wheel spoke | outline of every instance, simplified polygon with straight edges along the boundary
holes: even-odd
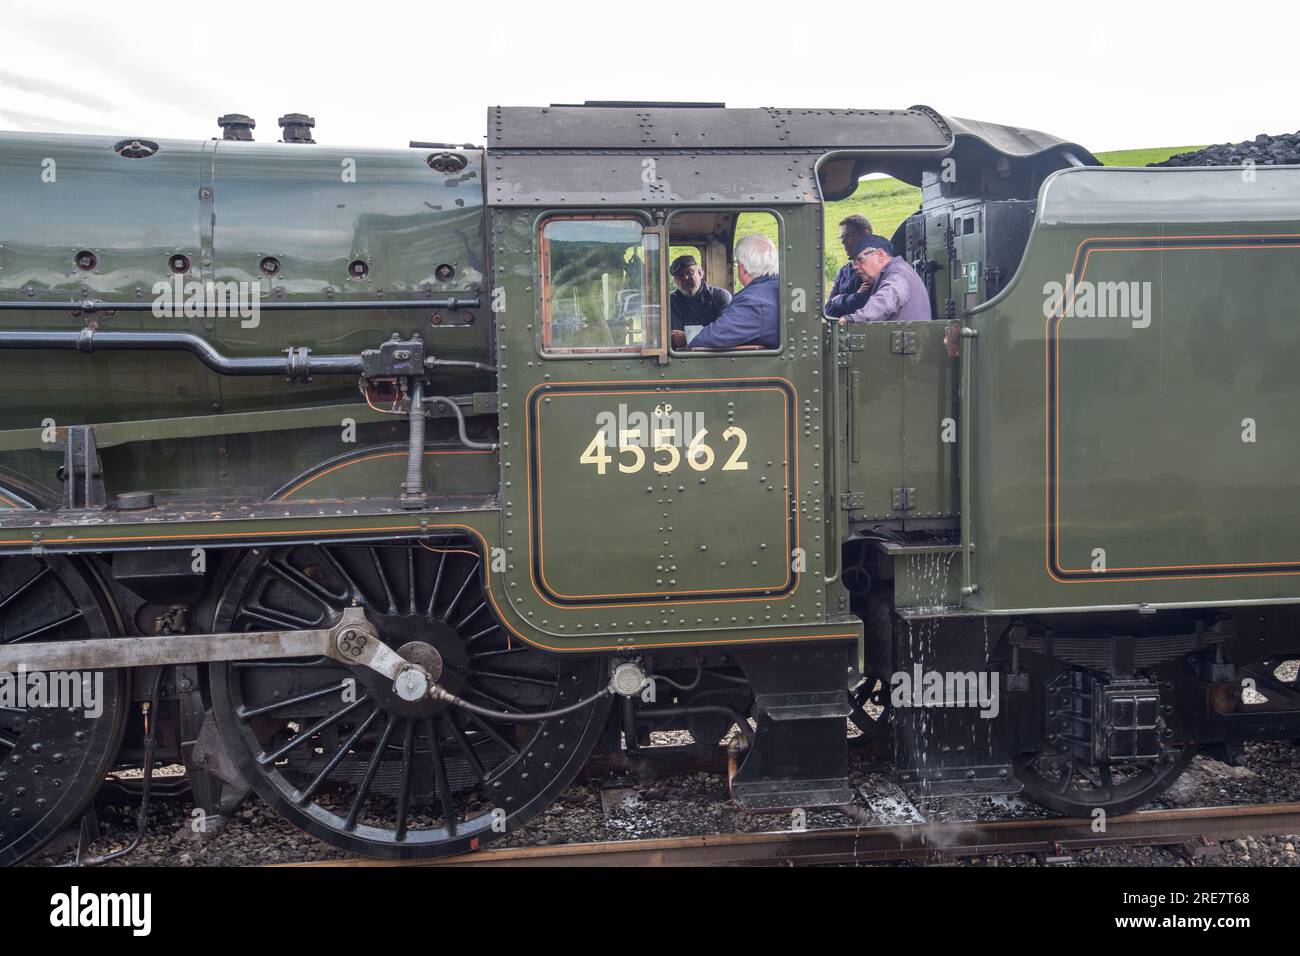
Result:
[[[387,613],[396,614],[398,609],[395,595],[388,580],[387,574],[384,570],[378,549],[374,547],[367,549],[371,557],[379,582],[382,586],[387,603]]]
[[[464,639],[465,646],[468,647],[482,638],[487,636],[496,631],[501,629],[499,624],[494,621],[492,625],[477,633],[469,637]]]
[[[339,748],[335,754],[308,786],[297,796],[296,801],[299,805],[305,804],[313,795],[338,765],[348,754],[381,713],[377,705],[343,744]]]
[[[522,714],[526,712],[511,704],[485,692],[478,688],[468,684],[464,689],[466,694],[472,694],[481,698],[487,701],[500,710],[507,712],[506,714],[501,714],[503,719],[507,718],[508,713]]]
[[[329,616],[323,613],[316,620],[311,620],[276,609],[271,609],[257,603],[249,603],[241,608],[242,615],[269,624],[275,629],[313,629],[327,621]]]
[[[476,564],[469,573],[460,587],[452,601],[444,611],[442,616],[444,620],[450,622],[453,611],[460,601],[471,583],[478,577],[478,566]]]
[[[448,780],[444,761],[434,723],[431,718],[425,717],[424,722],[426,735],[428,739],[433,766],[436,785],[443,812],[443,823],[449,834],[455,836],[457,829],[457,820],[452,793]]]
[[[340,663],[330,658],[321,657],[309,659],[277,660],[255,660],[233,661],[228,665],[235,669],[263,668],[268,669],[307,669],[328,668],[341,669]]]
[[[447,559],[447,552],[443,550],[438,552],[438,563],[426,613],[426,616],[433,617],[435,614],[435,608]]]
[[[393,716],[386,716],[385,727],[376,744],[362,780],[359,784],[344,824],[345,830],[354,830],[357,820],[378,768],[383,758],[397,721]]]
[[[482,679],[522,683],[553,688],[558,687],[558,681],[554,681],[527,675],[523,675],[491,671],[470,669],[467,673],[470,678],[477,677]]]
[[[522,645],[513,647],[481,652],[468,655],[471,662],[487,658],[511,655],[527,654],[532,653],[532,649],[526,645]]]
[[[1063,795],[1070,789],[1073,782],[1075,763],[1075,758],[1070,755],[1068,763],[1062,774],[1061,784],[1057,792],[1058,794]]]
[[[73,621],[85,617],[84,612],[78,610],[51,623],[42,626],[34,630],[22,634],[7,641],[8,644],[16,644],[48,632]]]
[[[38,582],[51,572],[48,565],[42,565],[40,569],[34,576],[14,590],[12,593],[0,601],[0,611],[3,611],[8,605],[30,589]]]
[[[443,721],[449,728],[456,746],[464,756],[479,779],[484,782],[487,776],[487,772],[464,733],[456,721],[453,713],[449,711],[442,716]]]
[[[1077,771],[1090,783],[1097,789],[1101,789],[1102,785],[1098,768],[1088,765],[1080,764]]]
[[[487,608],[487,601],[484,600],[468,614],[461,619],[455,626],[458,629],[462,628],[471,620],[482,611]]]
[[[405,720],[406,728],[402,749],[401,784],[397,804],[397,815],[396,838],[400,842],[406,838],[409,805],[410,790],[414,761],[415,720]]]
[[[322,605],[327,616],[334,605],[344,600],[346,596],[333,593],[302,571],[284,562],[278,561],[268,561],[266,568],[291,586],[313,598]]]
[[[236,712],[242,719],[260,716],[323,697],[342,691],[350,685],[345,681],[338,684],[325,687],[276,702],[250,709],[242,707]]]
[[[484,720],[477,715],[471,714],[467,718],[483,731],[490,738],[499,745],[508,751],[512,756],[517,757],[520,755],[520,750],[503,737]]]
[[[309,740],[323,729],[335,723],[366,702],[368,698],[363,696],[337,712],[326,715],[309,728],[296,734],[293,738],[269,755],[263,753],[258,756],[258,763],[264,766],[271,764]]]
[[[415,548],[406,548],[408,593],[410,614],[415,615],[417,612],[417,598],[416,594],[417,586],[417,580],[415,566]]]
[[[342,603],[351,604],[361,601],[363,596],[359,590],[353,577],[342,565],[329,548],[321,546],[317,550],[321,557],[329,564],[331,569],[340,580],[347,591]]]

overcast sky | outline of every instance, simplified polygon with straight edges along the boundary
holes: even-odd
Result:
[[[0,129],[98,132],[156,137],[207,138],[217,133],[215,119],[221,112],[247,112],[258,121],[257,140],[277,140],[276,117],[297,110],[315,116],[317,141],[340,145],[403,146],[411,139],[482,143],[487,107],[605,99],[716,100],[737,107],[901,108],[920,103],[942,113],[1044,130],[1097,150],[1220,142],[1300,129],[1294,40],[1299,19],[1294,3],[1007,2],[729,3],[558,0],[550,3],[459,2],[221,0],[211,4],[71,0],[29,4],[5,1],[0,29]]]

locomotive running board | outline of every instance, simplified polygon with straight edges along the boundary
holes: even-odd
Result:
[[[408,662],[380,641],[361,608],[347,608],[333,626],[321,629],[266,632],[242,632],[115,638],[0,645],[0,672],[100,670],[224,661],[293,658],[328,657],[349,665],[366,666],[394,680]]]

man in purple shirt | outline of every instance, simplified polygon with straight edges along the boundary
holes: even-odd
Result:
[[[853,215],[841,220],[839,237],[848,260],[839,270],[827,299],[825,311],[828,316],[836,318],[853,313],[864,305],[870,294],[861,290],[862,282],[853,264],[853,258],[862,247],[863,240],[874,233],[868,219],[860,215]],[[893,255],[892,245],[885,249]]]
[[[854,268],[863,280],[863,290],[870,289],[870,297],[862,307],[839,319],[839,323],[879,321],[929,321],[932,317],[929,296],[924,282],[915,270],[905,261],[892,255],[886,240],[874,235],[865,238],[859,245],[860,250],[853,260]]]

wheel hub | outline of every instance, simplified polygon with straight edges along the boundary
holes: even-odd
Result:
[[[381,639],[412,665],[393,681],[367,667],[352,668],[357,680],[386,712],[407,717],[426,717],[444,712],[449,706],[447,702],[429,697],[428,690],[436,682],[456,695],[465,687],[468,656],[458,632],[442,621],[419,618],[409,615],[368,615]]]

